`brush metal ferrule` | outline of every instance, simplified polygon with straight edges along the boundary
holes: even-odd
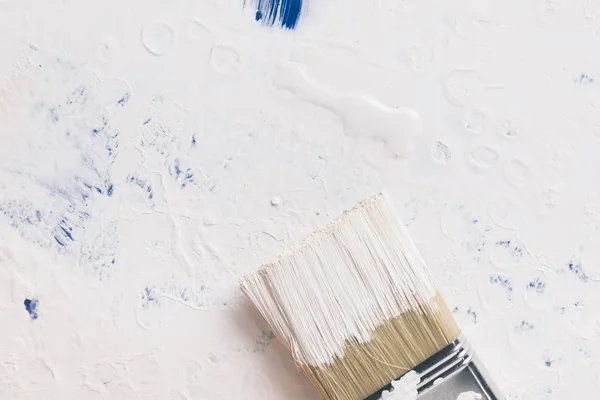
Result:
[[[417,386],[418,400],[456,400],[461,393],[471,391],[481,394],[483,400],[498,400],[502,398],[482,364],[477,358],[473,350],[462,334],[457,339],[447,346],[412,369],[419,375],[420,381]],[[364,400],[380,400],[384,390],[392,391],[391,383]]]

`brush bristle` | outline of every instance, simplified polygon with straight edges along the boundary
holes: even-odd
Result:
[[[457,338],[459,329],[436,287],[425,264],[385,194],[379,194],[362,202],[336,219],[325,228],[313,234],[298,247],[281,255],[276,261],[241,280],[242,289],[266,320],[279,339],[288,349],[299,368],[312,383],[324,400],[361,400],[410,370]]]

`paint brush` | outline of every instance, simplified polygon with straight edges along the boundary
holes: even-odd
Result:
[[[322,398],[328,400],[373,400],[382,398],[431,400],[454,399],[470,391],[476,399],[497,400],[501,397],[457,325],[436,286],[428,269],[386,194],[381,193],[363,201],[306,239],[303,243],[279,256],[276,261],[241,279],[241,288],[255,306],[290,353],[294,361]]]

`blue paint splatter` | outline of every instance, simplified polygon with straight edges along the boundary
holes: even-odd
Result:
[[[33,199],[13,190],[10,197],[0,202],[0,211],[14,230],[24,239],[41,247],[68,256],[79,265],[93,268],[99,271],[105,266],[110,266],[118,244],[116,229],[104,229],[96,235],[93,230],[87,229],[89,222],[98,217],[92,204],[101,195],[111,195],[111,172],[119,144],[119,133],[112,122],[116,112],[124,102],[118,103],[119,94],[107,104],[97,93],[103,92],[101,81],[78,64],[32,49],[30,56],[32,61],[43,60],[45,71],[40,71],[39,90],[24,94],[22,99],[30,110],[29,118],[33,128],[17,133],[22,136],[23,143],[37,143],[34,147],[27,146],[28,153],[20,152],[20,143],[9,141],[14,148],[14,159],[19,154],[24,153],[20,169],[9,172],[19,186],[35,188],[37,195]],[[31,307],[36,307],[32,299]]]
[[[522,320],[515,328],[515,330],[523,332],[532,330],[536,327],[534,325],[525,320]]]
[[[142,295],[142,299],[148,302],[152,302],[156,301],[156,299],[153,288],[147,287],[146,287],[143,292]]]
[[[512,282],[507,278],[501,275],[491,275],[488,281],[492,284],[496,284],[506,289],[506,290],[508,294],[509,300],[511,300],[511,295],[513,291]]]
[[[472,307],[469,307],[466,311],[467,315],[470,316],[473,323],[476,324],[478,323],[478,316],[477,312],[472,309]]]
[[[130,93],[127,92],[118,100],[117,104],[123,106],[129,101],[130,97]]]
[[[191,142],[191,146],[194,147],[196,146],[197,142],[195,135],[192,135]]]
[[[569,271],[573,272],[582,282],[587,282],[589,278],[585,275],[581,269],[579,264],[576,264],[572,262],[568,262],[568,267]]]
[[[25,299],[24,301],[24,305],[26,310],[29,314],[31,319],[34,320],[38,318],[38,309],[39,301],[36,299]]]
[[[579,77],[574,81],[581,86],[588,85],[594,83],[594,79],[585,73],[581,73]]]
[[[267,25],[275,25],[273,24],[278,23],[284,28],[292,30],[296,28],[298,22],[302,11],[303,0],[257,0],[257,10],[255,14],[255,20]]]
[[[170,168],[170,175],[174,177],[180,184],[181,188],[185,188],[189,184],[194,182],[194,175],[191,168],[185,168],[185,172],[181,167],[179,159],[175,159],[172,168]]]
[[[511,240],[503,240],[501,241],[497,241],[496,244],[497,246],[502,247],[508,249],[513,257],[522,257],[523,255],[523,249],[519,246],[512,244]]]
[[[538,293],[541,294],[545,291],[546,283],[540,278],[536,278],[532,280],[527,284],[526,290],[531,291],[529,290],[534,290]]]
[[[148,195],[148,199],[152,199],[153,197],[153,190],[151,186],[145,181],[135,176],[131,175],[127,176],[127,181],[137,186],[146,191],[147,195]]]
[[[479,323],[478,322],[478,314],[472,307],[468,307],[465,311],[465,314],[470,317],[472,322],[475,324]],[[455,306],[452,310],[452,314],[456,314],[460,312],[460,308],[459,306]]]
[[[546,367],[551,367],[553,363],[553,361],[549,360],[545,360],[544,364],[545,364]]]

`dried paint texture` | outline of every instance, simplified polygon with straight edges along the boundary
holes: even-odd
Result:
[[[600,222],[600,197],[596,173],[600,168],[600,120],[598,31],[600,4],[592,0],[312,1],[305,3],[295,31],[267,27],[255,21],[255,9],[240,1],[145,0],[88,2],[49,0],[35,2],[0,0],[0,399],[169,399],[314,400],[315,395],[237,288],[237,280],[368,195],[386,187],[453,314],[495,380],[510,400],[594,399],[597,392],[600,346],[597,236]],[[38,300],[35,320],[25,305],[25,300]],[[397,119],[407,110],[418,119]]]

